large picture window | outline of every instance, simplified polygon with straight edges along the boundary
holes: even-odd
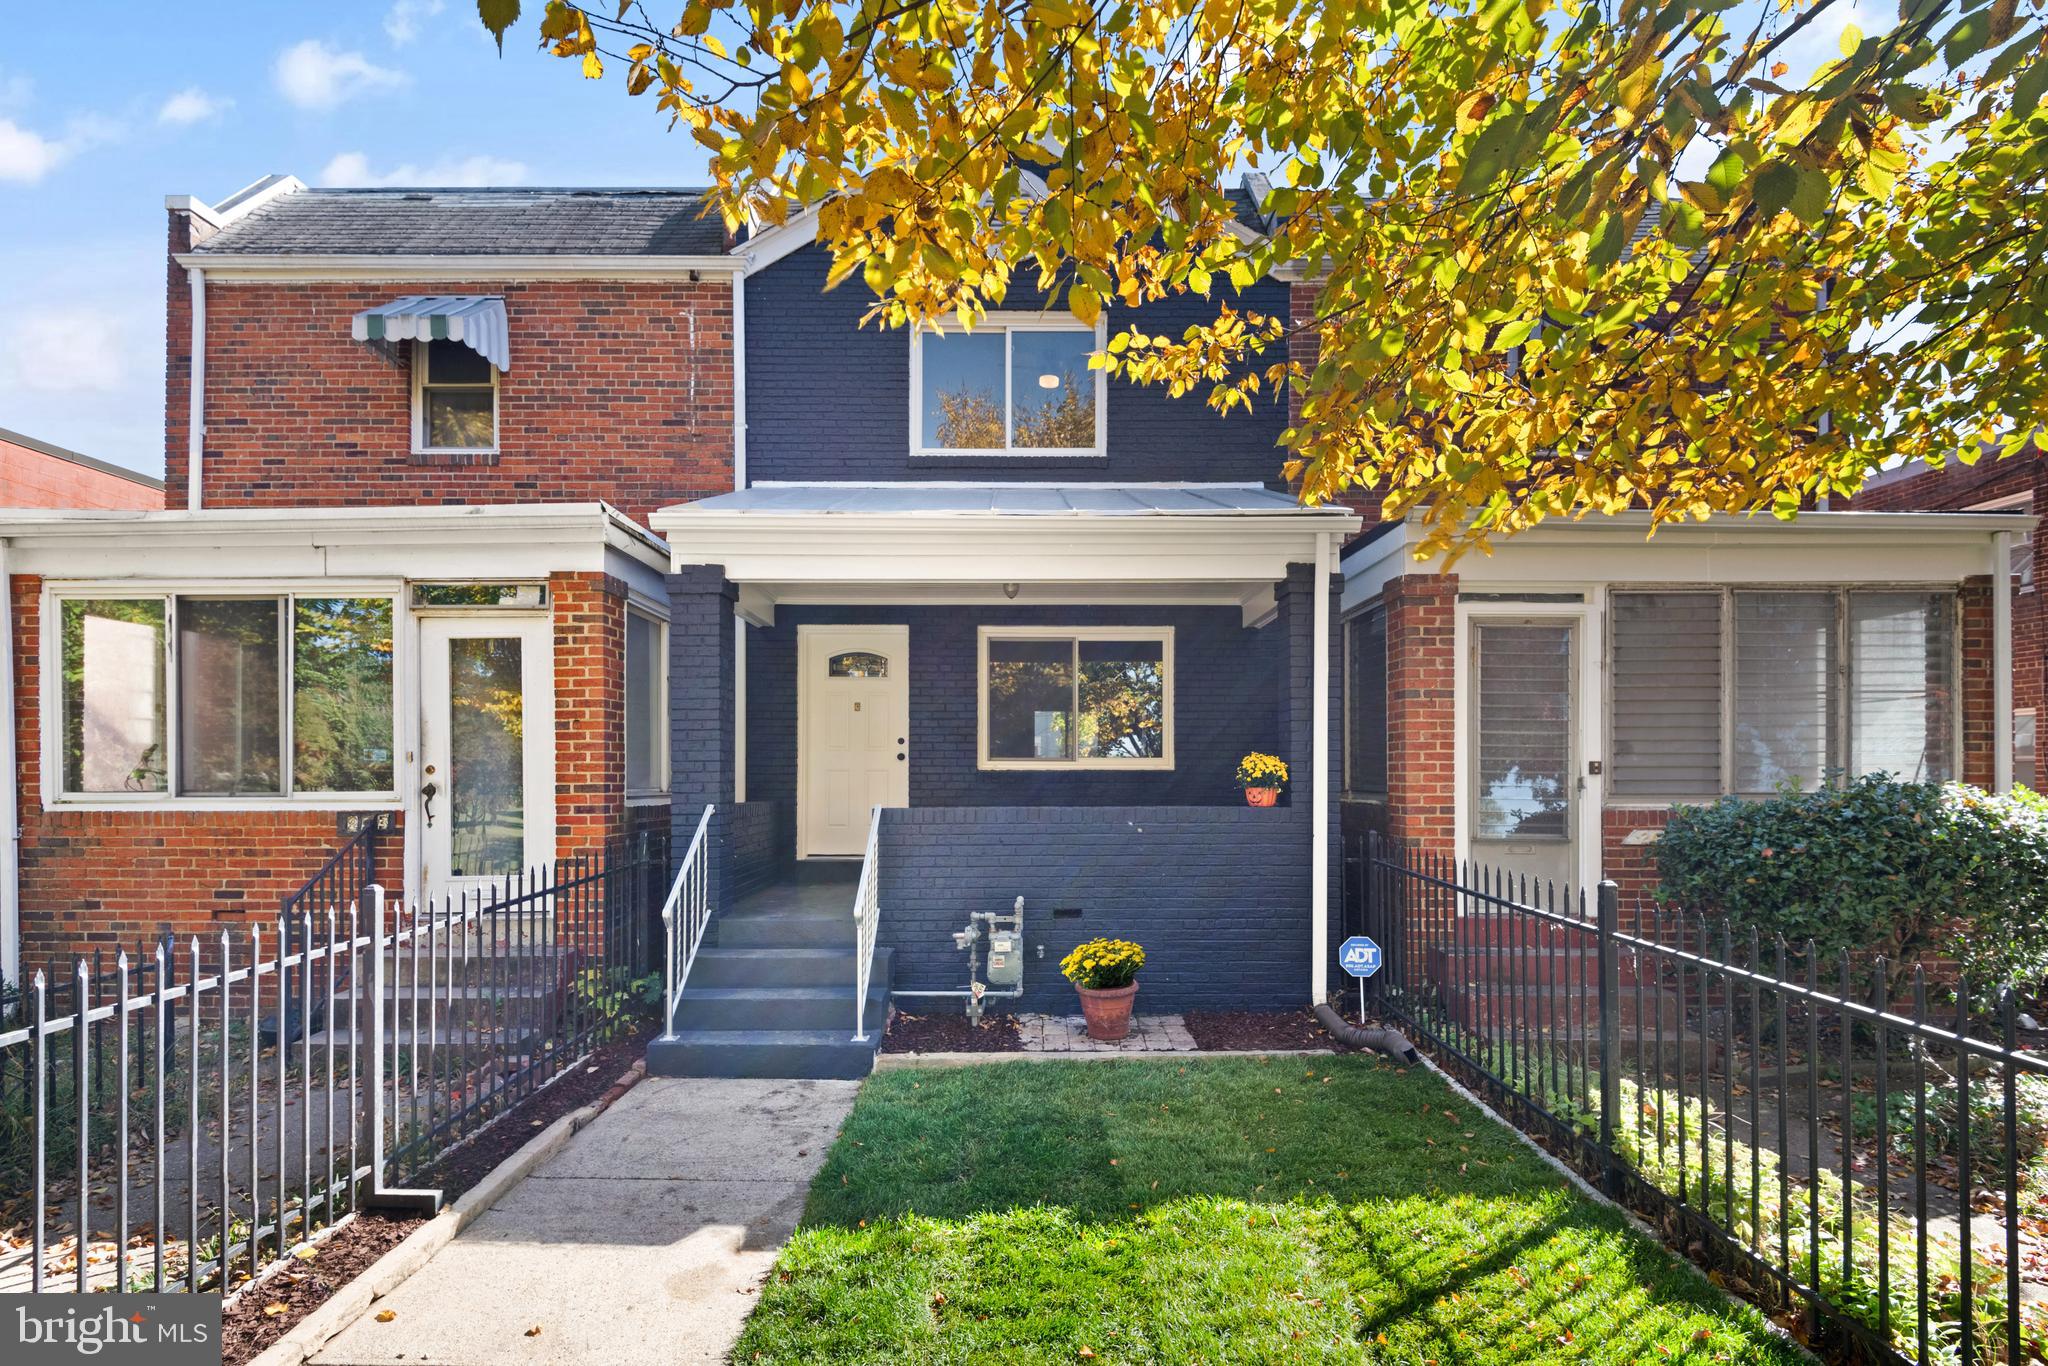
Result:
[[[1947,590],[1718,590],[1613,593],[1611,599],[1612,762],[1610,796],[1653,801],[1768,795],[1789,785],[1810,789],[1832,775],[1888,772],[1908,781],[1946,781],[1956,774],[1956,604]]]
[[[57,615],[62,674],[57,710],[62,795],[89,798],[147,795],[222,799],[345,796],[390,797],[395,791],[392,652],[393,600],[378,596],[165,594],[122,598],[63,597]]]
[[[1088,456],[1102,454],[1104,426],[1104,372],[1090,369],[1088,359],[1105,344],[1100,329],[1055,319],[993,315],[970,332],[954,328],[912,333],[912,448],[917,455]]]
[[[980,632],[981,726],[980,763],[984,768],[1033,767],[1131,769],[1172,768],[1172,633],[1170,629],[1097,628],[1057,629],[987,627]]]

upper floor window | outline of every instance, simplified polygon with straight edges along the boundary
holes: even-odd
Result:
[[[1088,366],[1089,356],[1105,346],[1103,328],[1040,315],[992,314],[970,332],[949,325],[936,332],[913,332],[911,339],[912,453],[923,456],[962,455],[1088,457],[1106,453],[1105,374]]]
[[[61,674],[55,710],[60,794],[88,799],[388,796],[394,793],[393,600],[389,597],[310,594],[257,595],[170,594],[61,597],[56,615]]]
[[[414,400],[413,427],[415,452],[423,454],[449,452],[490,453],[497,448],[497,369],[483,355],[460,341],[430,340],[414,344]]]

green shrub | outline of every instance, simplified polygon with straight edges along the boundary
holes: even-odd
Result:
[[[1914,965],[1928,958],[1953,958],[1977,988],[2033,984],[2048,974],[2048,800],[2023,788],[1999,797],[1963,784],[1910,783],[1879,774],[1761,800],[1730,799],[1675,810],[1657,845],[1661,900],[1726,917],[1740,936],[1753,927],[1766,939],[1781,933],[1796,952],[1811,938],[1820,957],[1884,954],[1891,962],[1894,988],[1906,982]]]

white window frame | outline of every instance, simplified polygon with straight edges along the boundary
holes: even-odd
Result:
[[[1713,593],[1720,597],[1720,790],[1712,794],[1607,796],[1605,804],[1610,809],[1655,810],[1714,801],[1729,795],[1754,800],[1770,794],[1738,792],[1733,788],[1737,651],[1734,595],[1741,593],[1825,593],[1834,597],[1835,617],[1833,635],[1835,699],[1826,772],[1833,775],[1847,774],[1853,725],[1849,647],[1849,599],[1852,594],[1910,593],[1948,596],[1952,602],[1950,678],[1952,781],[1961,781],[1966,768],[1962,594],[1955,583],[1840,583],[1650,583],[1609,584],[1604,595],[1602,642],[1602,709],[1607,737],[1617,736],[1613,679],[1617,636],[1614,619],[1616,596],[1643,593]]]
[[[405,771],[404,698],[409,695],[412,667],[410,633],[406,628],[407,587],[398,581],[325,581],[283,580],[258,586],[245,581],[163,580],[118,580],[46,584],[40,599],[41,712],[40,759],[42,802],[47,809],[272,811],[295,810],[398,810]],[[181,794],[176,790],[182,749],[179,721],[180,691],[175,600],[180,597],[270,600],[303,598],[383,597],[392,603],[393,743],[393,788],[374,792],[293,792],[293,749],[290,657],[281,657],[280,720],[283,794]],[[164,686],[166,791],[155,792],[68,793],[64,788],[63,757],[62,603],[76,599],[159,600],[165,602]],[[292,638],[289,626],[281,633],[280,652],[290,649]]]
[[[654,626],[654,680],[653,717],[655,750],[652,785],[645,788],[625,787],[627,805],[632,806],[667,804],[670,800],[671,754],[671,725],[669,711],[669,620],[666,613],[635,598],[628,600],[627,617],[639,617]],[[626,761],[630,765],[630,746]],[[622,639],[622,655],[626,649]],[[625,685],[631,686],[629,676]]]
[[[1015,770],[1047,772],[1094,771],[1136,772],[1172,770],[1175,766],[1175,632],[1172,626],[1096,626],[1086,627],[981,625],[977,632],[977,757],[980,770],[996,771]],[[989,751],[988,694],[989,644],[996,639],[1062,639],[1078,643],[1085,640],[1156,641],[1161,645],[1162,705],[1162,755],[1154,759],[1114,759],[1098,758],[1046,759],[991,758]],[[1071,683],[1076,726],[1079,720],[1079,675],[1077,669]]]
[[[416,340],[412,345],[411,430],[411,450],[414,455],[458,455],[475,456],[498,455],[501,446],[500,371],[486,359],[492,403],[492,442],[486,447],[441,447],[427,444],[427,417],[424,401],[427,381],[429,342]],[[436,385],[437,388],[460,389],[481,389],[482,385]]]
[[[2024,556],[2023,567],[2012,573],[2012,587],[2023,593],[2035,592],[2035,528],[2013,534],[2012,553],[2016,560]],[[2024,492],[1965,506],[1963,510],[1969,512],[2034,512],[2035,494],[2030,490]]]
[[[1000,448],[927,447],[923,443],[923,351],[928,329],[911,329],[909,340],[909,453],[913,459],[1055,459],[1078,460],[1107,458],[1107,371],[1090,368],[1094,383],[1094,442],[1092,448],[1021,448],[1013,445],[1014,405],[1010,389],[1013,368],[1010,337],[1017,332],[1092,332],[1097,353],[1107,348],[1107,319],[1099,316],[1092,329],[1064,316],[1018,311],[999,311],[986,314],[972,331],[972,335],[1000,329],[1004,335],[1003,394],[1004,446]],[[955,321],[939,323],[940,334],[971,334]]]

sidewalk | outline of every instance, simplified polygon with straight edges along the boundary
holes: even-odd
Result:
[[[313,1359],[320,1366],[493,1366],[503,1364],[629,1366],[724,1360],[756,1298],[753,1292],[802,1214],[806,1191],[853,1102],[859,1082],[651,1079],[641,1082],[364,1317],[348,1327]]]

